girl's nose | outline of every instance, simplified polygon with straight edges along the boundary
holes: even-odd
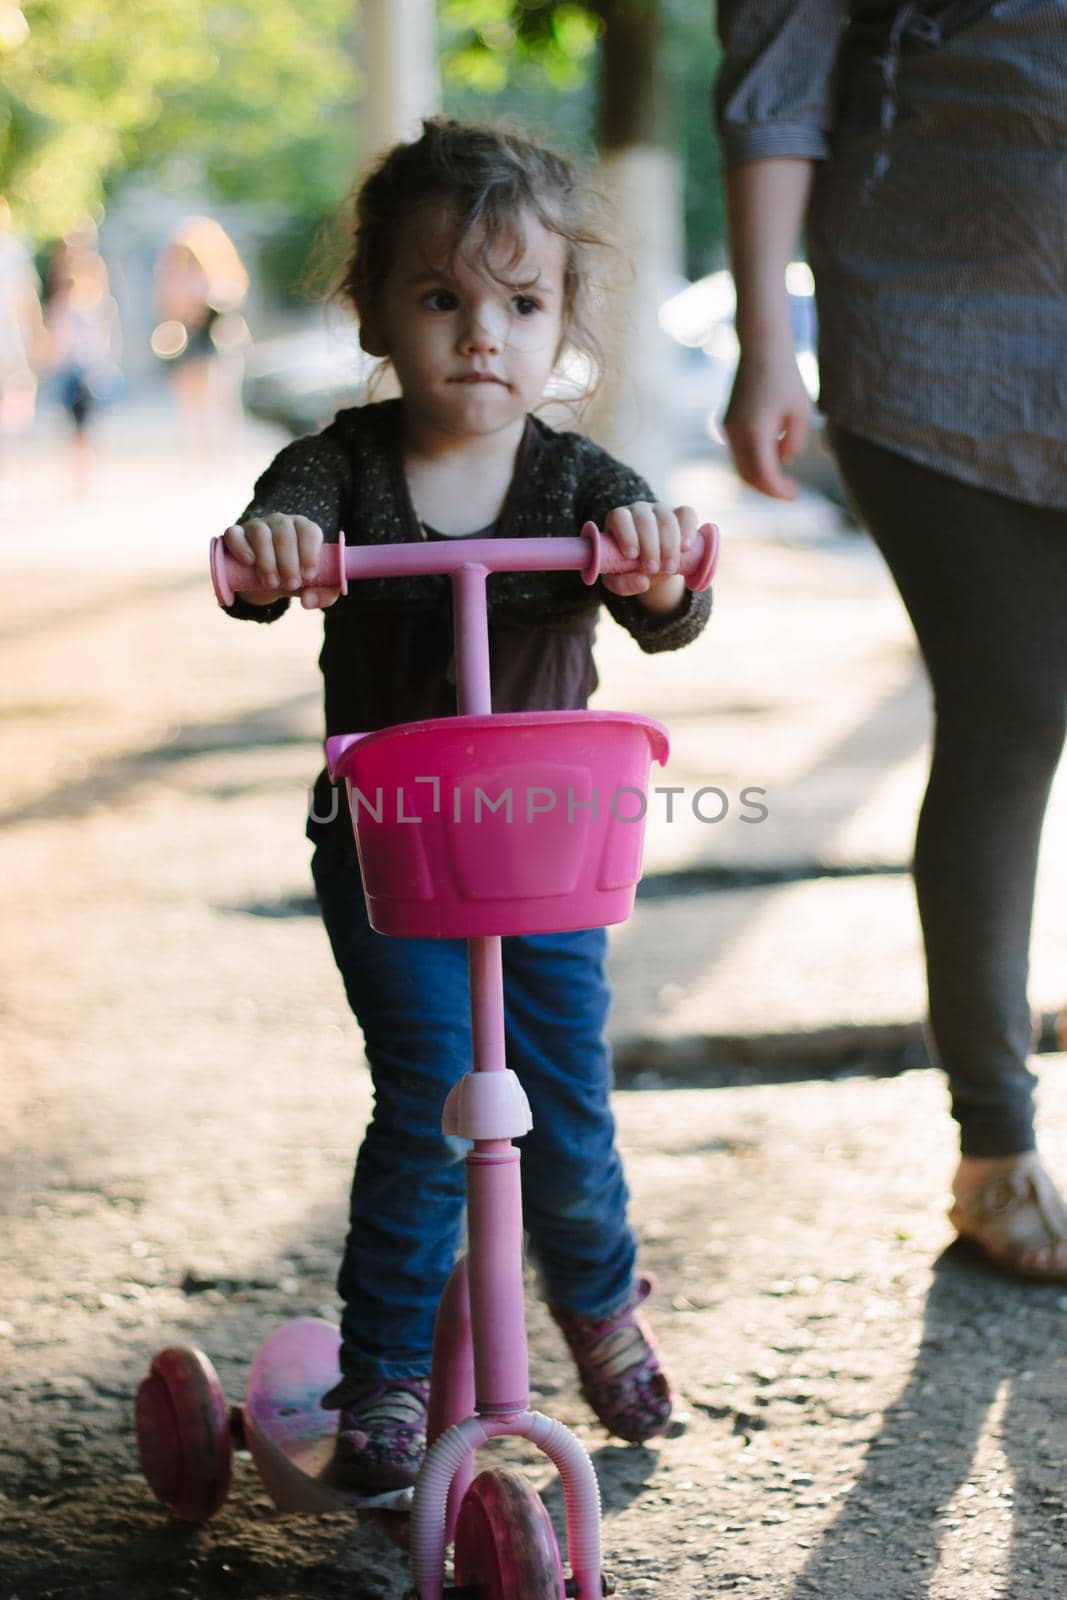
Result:
[[[502,319],[497,308],[485,308],[471,313],[466,319],[460,335],[461,348],[471,353],[492,353],[500,350],[504,342],[504,336],[501,324]]]

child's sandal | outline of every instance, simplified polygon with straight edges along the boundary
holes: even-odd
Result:
[[[558,1306],[549,1305],[550,1312],[560,1328],[578,1368],[583,1395],[609,1433],[633,1443],[640,1443],[665,1432],[671,1421],[672,1397],[670,1382],[659,1361],[655,1337],[638,1308],[652,1291],[652,1282],[644,1276],[638,1280],[628,1304],[614,1316],[601,1319],[581,1315]]]
[[[335,1451],[330,1468],[330,1484],[354,1494],[372,1495],[413,1485],[425,1456],[429,1391],[428,1379],[377,1379],[345,1377],[321,1398],[322,1408],[339,1411]]]

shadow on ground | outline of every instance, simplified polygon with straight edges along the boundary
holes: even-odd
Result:
[[[1011,1512],[1011,1534],[1001,1533],[1003,1555],[995,1589],[976,1586],[973,1592],[1025,1597],[1051,1546],[1059,1551],[1067,1528],[1067,1494],[1063,1472],[1067,1435],[1063,1373],[1053,1367],[1052,1353],[1043,1365],[1021,1326],[1036,1311],[1035,1296],[1054,1304],[1063,1291],[1008,1284],[973,1259],[957,1242],[937,1260],[926,1304],[921,1338],[907,1384],[885,1412],[880,1429],[870,1443],[864,1467],[794,1584],[790,1600],[810,1600],[839,1592],[843,1571],[847,1571],[849,1600],[881,1600],[925,1596],[945,1542],[967,1542],[967,1523],[987,1511],[990,1497]],[[981,1453],[984,1435],[1007,1460],[1011,1489]],[[960,1382],[960,1363],[968,1367],[968,1382]]]

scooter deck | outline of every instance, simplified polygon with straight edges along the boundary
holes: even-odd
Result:
[[[321,1318],[300,1318],[282,1326],[263,1343],[252,1364],[242,1414],[246,1442],[265,1485],[280,1510],[320,1512],[334,1510],[371,1509],[404,1511],[410,1508],[414,1490],[408,1488],[362,1498],[332,1484],[337,1414],[321,1409],[321,1396],[339,1380],[340,1330]]]

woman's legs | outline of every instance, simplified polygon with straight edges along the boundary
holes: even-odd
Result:
[[[1035,507],[964,484],[835,428],[832,440],[847,487],[889,564],[915,628],[932,683],[936,714],[933,761],[917,834],[914,871],[926,951],[932,1034],[949,1079],[965,1163],[987,1163],[1033,1149],[1033,1077],[1026,1064],[1033,1035],[1027,990],[1029,940],[1039,842],[1048,794],[1062,749],[1067,699],[1067,513]]]

